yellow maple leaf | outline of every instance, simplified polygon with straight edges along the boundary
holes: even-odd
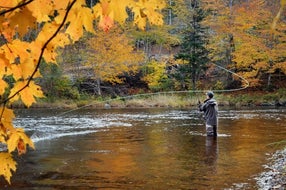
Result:
[[[84,0],[78,0],[80,1],[76,1],[76,2],[72,8],[69,15],[71,15],[67,18],[67,22],[69,22],[69,24],[66,30],[66,33],[69,34],[71,39],[75,41],[77,41],[83,34],[83,28],[88,31],[92,33],[95,33],[93,26],[93,19],[94,17],[91,9],[86,7],[86,4]]]
[[[12,75],[13,77],[16,81],[22,78],[22,73],[21,69],[18,65],[14,64],[11,64],[11,66],[7,68],[7,75]]]
[[[43,57],[47,63],[56,63],[56,61],[57,53],[55,49],[56,47],[51,44],[48,44],[44,52]]]
[[[15,80],[17,81],[21,79],[26,79],[30,78],[32,74],[36,68],[36,66],[37,60],[30,57],[23,62],[16,64],[11,64],[11,66],[7,68],[7,70],[6,74],[8,75],[12,75]],[[38,69],[34,76],[34,78],[42,76],[41,75]]]
[[[111,1],[105,0],[103,0],[95,6],[94,5],[93,10],[95,18],[99,17],[99,21],[98,26],[104,30],[104,31],[108,31],[110,28],[114,26],[114,20],[115,20],[121,24],[124,23],[128,16],[127,12],[126,11],[126,7],[132,6],[131,5],[133,1],[131,0],[126,0],[122,1],[116,0]]]
[[[0,143],[2,143],[6,144],[6,140],[7,134],[6,128],[4,127],[2,123],[0,123]]]
[[[0,53],[1,51],[0,56],[0,76],[2,79],[2,76],[6,75],[7,69],[7,67],[11,66],[10,65],[9,61],[5,56],[5,52],[3,52],[3,49],[2,51],[0,47]]]
[[[9,185],[11,183],[10,181],[11,175],[12,177],[12,172],[10,171],[16,171],[16,165],[17,165],[15,161],[13,159],[11,154],[9,153],[2,153],[4,152],[0,153],[0,161],[1,159],[0,166],[0,175],[5,177],[4,178],[8,181]]]
[[[14,63],[16,58],[20,58],[21,62],[22,61],[26,60],[30,56],[26,48],[23,47],[29,47],[29,43],[27,42],[22,41],[18,39],[16,39],[9,43],[4,46],[1,46],[1,51],[4,52],[5,52],[5,58],[11,62],[9,63]]]
[[[71,0],[53,0],[53,5],[55,10],[61,10],[59,11],[64,10],[65,10],[69,4],[70,4]]]
[[[22,101],[27,107],[30,107],[33,103],[37,102],[36,101],[35,97],[44,97],[43,93],[40,86],[35,84],[32,80],[28,86],[26,86],[27,82],[23,81],[18,81],[11,90],[10,95],[9,97],[13,97],[12,96],[18,92],[20,92],[12,98],[11,98],[11,102],[17,101],[20,97]]]
[[[21,0],[9,0],[7,1],[1,1],[0,3],[0,7],[3,9],[11,8],[17,6],[20,1]]]
[[[33,2],[28,4],[27,7],[32,13],[32,15],[38,20],[36,21],[40,23],[42,22],[46,22],[50,20],[50,19],[49,15],[53,14],[53,8],[54,6],[52,1],[50,0],[36,0],[38,1],[33,1]]]
[[[0,132],[0,143],[6,143],[5,136],[1,134],[1,130]]]
[[[48,39],[52,37],[57,30],[59,26],[56,22],[46,23],[45,25],[34,42],[31,43],[31,46],[29,46],[29,49],[31,53],[31,57],[34,58],[38,58],[41,53],[43,47],[47,40]],[[63,47],[70,42],[69,38],[68,38],[67,34],[62,33],[58,33],[49,43],[46,48],[44,52],[43,57],[48,64],[50,62],[55,63],[57,54],[56,49],[58,47]],[[32,61],[36,64],[37,63],[37,59]]]
[[[128,16],[127,12],[126,11],[126,7],[130,7],[134,1],[132,0],[124,0],[124,4],[122,1],[123,0],[111,0],[109,4],[109,8],[111,9],[110,13],[111,11],[113,14],[113,18],[120,23],[124,23],[126,20]]]
[[[135,24],[141,29],[145,29],[146,23],[148,19],[150,23],[150,24],[161,25],[163,24],[163,17],[161,13],[160,15],[160,10],[165,7],[165,2],[162,0],[140,0],[134,4],[132,10],[134,13],[134,24]]]
[[[22,73],[22,77],[23,79],[27,79],[31,77],[32,74],[36,68],[37,62],[37,60],[31,57],[30,58],[19,64],[18,64],[21,69]],[[40,77],[41,75],[38,69],[37,71],[33,77],[34,78]]]
[[[0,96],[1,96],[5,93],[5,89],[9,86],[8,85],[4,80],[0,79]]]
[[[12,124],[14,117],[15,119],[15,117],[14,113],[12,109],[9,109],[5,107],[0,107],[0,111],[2,112],[2,117],[0,119],[0,124],[2,124],[1,127],[5,128],[5,131],[12,131],[14,130],[13,123]]]
[[[37,40],[36,38],[36,42],[41,44],[40,47],[41,47],[42,45],[46,43],[47,39],[49,39],[56,31],[60,25],[55,22],[49,22],[44,25],[42,29],[38,35]],[[39,50],[40,52],[41,48]]]
[[[17,9],[17,13],[16,11],[15,14],[10,14],[12,15],[8,18],[9,26],[13,29],[17,30],[18,34],[19,34],[22,36],[27,33],[28,29],[33,28],[35,28],[36,24],[36,19],[32,14],[32,12],[26,7],[21,8],[23,9]],[[37,2],[36,0],[35,2]],[[42,9],[41,10],[42,12]],[[24,18],[26,19],[23,19]]]
[[[26,145],[28,145],[32,148],[35,149],[34,144],[31,139],[27,136],[22,128],[17,128],[17,129],[11,132],[7,141],[7,146],[9,154],[10,153],[14,151],[17,148],[19,152],[17,153],[22,154],[26,152]]]

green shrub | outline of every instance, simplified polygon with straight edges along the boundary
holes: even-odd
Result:
[[[263,100],[266,101],[272,101],[279,100],[279,95],[277,94],[267,94],[263,96]]]

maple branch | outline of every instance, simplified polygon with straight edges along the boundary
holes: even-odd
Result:
[[[16,96],[16,95],[29,86],[30,82],[32,81],[34,76],[39,68],[43,55],[48,45],[57,35],[60,31],[64,25],[67,19],[69,13],[74,4],[77,0],[73,0],[67,7],[67,11],[66,12],[63,20],[58,28],[55,32],[45,43],[41,49],[41,52],[39,56],[38,61],[34,70],[27,82],[27,84],[22,87],[22,88],[17,91],[11,96],[7,98],[7,99],[2,102],[5,106],[7,102]],[[1,114],[0,119],[2,116]]]
[[[26,0],[23,0],[23,1],[18,4],[18,5],[14,7],[0,12],[0,16],[2,16],[9,12],[11,12],[28,4],[34,1],[35,0],[30,0],[26,2],[24,1]]]

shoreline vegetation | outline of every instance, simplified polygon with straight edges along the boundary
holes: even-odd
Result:
[[[88,108],[98,109],[109,108],[178,108],[187,108],[196,107],[199,101],[204,101],[205,97],[204,93],[192,93],[188,92],[184,93],[172,93],[166,92],[168,93],[161,93],[139,94],[122,97],[117,97],[113,98],[105,97],[97,98],[90,96],[85,96],[79,99],[67,99],[53,98],[52,100],[48,98],[39,99],[36,103],[32,105],[32,108],[50,108],[65,109]],[[228,92],[220,93],[216,93],[214,98],[218,101],[220,107],[234,107],[238,108],[245,107],[265,107],[269,106],[274,107],[286,107],[286,89],[275,92],[259,92],[227,93]],[[17,108],[21,108],[25,107],[21,104],[16,102],[11,107]]]

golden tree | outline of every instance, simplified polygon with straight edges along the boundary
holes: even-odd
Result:
[[[285,0],[280,0],[280,10],[271,10],[270,2],[263,0],[254,0],[242,2],[230,3],[226,5],[226,3],[231,1],[219,0],[204,0],[207,9],[212,10],[212,14],[209,15],[209,23],[212,29],[213,35],[212,44],[211,44],[213,61],[230,68],[236,71],[241,76],[248,80],[251,86],[261,86],[263,83],[262,79],[268,76],[268,84],[270,84],[271,75],[278,70],[285,73],[285,62],[286,52],[282,50],[286,48],[285,37],[285,29],[283,21],[279,22],[279,19],[286,2]],[[272,12],[278,11],[276,17]],[[271,2],[274,4],[278,5],[278,2]]]
[[[162,16],[159,12],[164,6],[164,0],[102,0],[93,7],[88,7],[85,0],[0,0],[0,19],[2,24],[0,26],[1,37],[0,48],[0,94],[1,98],[0,107],[0,144],[7,148],[1,149],[0,156],[0,174],[10,183],[12,172],[16,170],[16,163],[13,157],[12,153],[17,151],[19,155],[25,153],[28,145],[34,149],[34,144],[21,128],[16,128],[13,124],[14,115],[13,110],[8,108],[10,104],[16,101],[21,101],[28,107],[36,102],[36,98],[40,98],[44,96],[40,87],[34,81],[35,78],[40,77],[39,67],[42,59],[51,64],[56,64],[57,48],[61,47],[79,40],[85,31],[95,33],[94,26],[94,20],[98,20],[98,26],[107,31],[113,26],[115,22],[123,23],[127,18],[126,8],[133,11],[134,19],[134,24],[143,30],[147,22],[151,24],[163,24]],[[32,31],[37,31],[33,39],[26,40],[27,35]],[[12,83],[7,81],[13,81]]]
[[[166,73],[166,62],[162,61],[160,62],[155,60],[151,60],[149,61],[148,61],[143,70],[144,70],[144,75],[142,79],[147,83],[149,88],[152,89],[159,89],[162,85],[163,81],[166,81],[168,77]]]
[[[120,83],[124,82],[118,77],[121,75],[132,72],[136,72],[138,70],[139,66],[144,60],[144,56],[142,52],[138,52],[134,50],[134,46],[131,41],[118,27],[115,27],[107,33],[101,31],[97,31],[94,37],[89,40],[89,44],[90,48],[88,55],[88,61],[86,62],[86,66],[91,67],[97,84],[97,91],[100,96],[101,94],[101,85],[100,85],[102,81],[113,83]]]

